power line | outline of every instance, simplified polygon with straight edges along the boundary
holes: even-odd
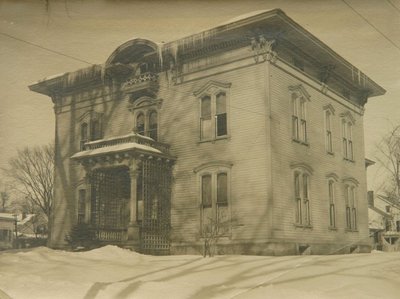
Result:
[[[389,0],[386,0],[391,6],[399,12],[400,12],[400,9],[396,6]]]
[[[390,43],[400,51],[400,47],[397,45],[387,36],[375,26],[366,18],[355,9],[349,4],[344,0],[341,1],[346,4],[349,8],[366,22],[372,27],[379,33]]]
[[[0,34],[9,38],[22,42],[41,49],[49,52],[75,60],[81,62],[91,65],[93,65],[93,63],[89,62],[84,60],[58,51],[47,48],[42,46],[25,40],[3,32],[0,32]]]

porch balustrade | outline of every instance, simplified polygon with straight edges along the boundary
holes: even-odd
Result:
[[[120,242],[127,241],[128,237],[126,229],[95,229],[95,235],[97,240],[107,242]]]
[[[170,153],[169,152],[170,146],[167,144],[155,141],[151,138],[137,134],[133,133],[128,135],[111,138],[94,141],[90,142],[86,142],[83,146],[83,150],[90,150],[107,147],[116,145],[121,144],[133,142],[139,144],[146,145],[157,149],[166,154]]]
[[[147,72],[130,78],[122,84],[122,90],[127,93],[133,94],[134,95],[137,93],[141,93],[153,95],[157,92],[159,88],[158,75],[155,73],[149,72]]]

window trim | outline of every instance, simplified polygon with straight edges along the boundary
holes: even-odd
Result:
[[[354,147],[353,132],[353,128],[355,125],[355,120],[353,116],[352,116],[350,112],[346,112],[341,114],[341,131],[342,155],[344,160],[351,162],[355,162]]]
[[[296,164],[291,167],[293,171],[293,190],[292,195],[294,199],[294,225],[297,227],[308,228],[312,228],[312,202],[311,183],[311,179],[313,171],[311,167],[307,165],[303,164]]]
[[[91,212],[90,199],[91,198],[89,185],[85,182],[85,179],[81,181],[81,182],[76,188],[76,207],[75,211],[76,217],[76,224],[83,223],[87,224],[90,223]],[[83,189],[85,191],[84,206],[84,214],[83,221],[81,222],[79,220],[80,210],[79,212],[80,204],[80,193]]]
[[[348,178],[343,181],[344,185],[343,185],[345,213],[345,225],[346,231],[351,232],[358,232],[358,198],[357,194],[358,182],[354,179]]]
[[[133,112],[133,131],[140,135],[152,138],[150,137],[151,131],[156,131],[156,138],[152,140],[158,141],[160,138],[160,131],[159,133],[160,125],[160,108],[161,100],[155,100],[149,97],[145,97],[138,100],[135,105],[130,108],[131,112]],[[137,121],[138,117],[142,114],[144,118],[144,125],[143,134],[140,134],[138,130]],[[152,113],[157,113],[157,125],[156,129],[150,129],[150,117]]]
[[[289,86],[290,97],[291,117],[291,131],[292,129],[291,137],[294,142],[304,145],[309,146],[309,138],[307,126],[308,118],[307,108],[307,104],[310,100],[310,95],[303,86],[300,84],[293,86]]]
[[[230,107],[230,91],[231,83],[226,83],[214,81],[208,81],[203,87],[193,93],[197,99],[198,103],[198,114],[197,118],[198,126],[198,137],[199,143],[208,142],[213,142],[217,140],[226,139],[230,139],[230,114],[231,116]],[[226,134],[222,135],[218,135],[217,128],[218,117],[217,110],[217,98],[221,93],[225,93],[225,112]],[[202,103],[203,97],[210,97],[211,123],[208,134],[209,132],[210,137],[203,137],[202,123]]]
[[[332,121],[334,114],[335,116],[335,111],[332,105],[330,104],[324,107],[323,106],[324,120],[324,127],[325,145],[325,149],[327,153],[327,154],[334,155],[333,133],[333,126],[334,122]]]
[[[197,177],[198,193],[198,199],[200,223],[199,232],[201,237],[204,237],[204,208],[202,198],[202,180],[204,176],[211,176],[211,205],[213,221],[218,222],[217,213],[218,215],[218,204],[217,200],[218,190],[217,191],[218,183],[218,175],[224,173],[227,177],[227,188],[226,192],[227,200],[223,206],[227,207],[227,220],[228,224],[225,232],[218,237],[231,237],[232,225],[231,208],[232,204],[231,189],[231,171],[232,163],[224,161],[216,161],[214,162],[205,163],[194,169]]]

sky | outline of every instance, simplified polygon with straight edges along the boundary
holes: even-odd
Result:
[[[54,118],[53,105],[49,97],[29,91],[28,86],[38,80],[48,76],[76,70],[92,64],[104,63],[113,50],[126,41],[137,37],[166,42],[213,27],[239,15],[258,10],[281,8],[290,17],[387,90],[386,95],[369,99],[364,117],[366,156],[374,161],[376,153],[376,145],[385,133],[394,125],[400,122],[400,0],[279,0],[181,1],[138,1],[50,0],[46,10],[46,1],[20,1],[0,0],[0,168],[7,167],[7,160],[16,154],[18,148],[49,143],[54,139]],[[370,189],[378,189],[383,173],[378,164],[368,169],[368,183]]]

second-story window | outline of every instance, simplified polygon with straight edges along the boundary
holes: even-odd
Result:
[[[154,110],[149,110],[151,111],[146,111],[146,114],[142,112],[139,112],[136,117],[136,132],[141,135],[150,137],[155,140],[157,140],[158,134],[158,115],[156,111]]]
[[[228,110],[229,104],[229,91],[230,83],[223,83],[214,81],[210,81],[199,90],[194,93],[199,101],[199,116],[200,120],[199,124],[200,128],[200,141],[211,141],[216,139],[225,138],[229,135],[229,114]]]
[[[137,116],[136,121],[136,127],[137,133],[141,135],[145,135],[145,117],[143,113],[139,113]]]
[[[343,155],[346,160],[354,161],[353,145],[352,134],[352,130],[353,124],[349,121],[343,120],[342,123],[342,139]]]
[[[331,130],[332,124],[332,120],[331,122],[332,115],[331,111],[327,110],[325,112],[325,139],[326,149],[328,153],[333,153],[332,134],[332,128]]]
[[[200,136],[201,140],[208,140],[217,138],[225,136],[228,134],[227,114],[226,92],[220,92],[219,93],[211,96],[210,95],[206,95],[201,98],[200,132]]]
[[[291,93],[292,131],[292,139],[297,142],[307,145],[308,144],[307,125],[307,103],[310,97],[309,95],[302,85],[295,86],[290,86],[289,89]]]
[[[84,149],[84,145],[87,141],[88,143],[88,124],[85,122],[81,124],[80,133],[81,136],[80,141],[80,149],[82,150]]]

